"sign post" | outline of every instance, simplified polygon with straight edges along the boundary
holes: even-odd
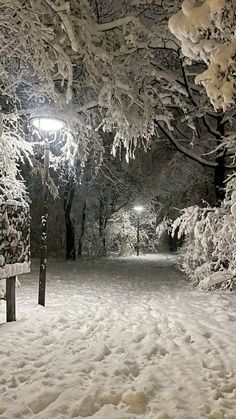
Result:
[[[6,279],[6,316],[7,322],[15,321],[16,319],[16,306],[15,291],[15,287],[16,277],[14,276]]]
[[[30,271],[30,223],[29,206],[26,204],[24,205],[17,201],[13,200],[6,200],[0,203],[0,282],[4,282],[5,294],[2,290],[4,285],[1,285],[1,298],[6,300],[6,318],[8,322],[16,320],[16,309],[15,292],[16,276]]]

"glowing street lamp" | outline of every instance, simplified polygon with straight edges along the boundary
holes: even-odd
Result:
[[[140,215],[144,209],[144,207],[140,205],[134,206],[134,210],[137,214],[137,246],[136,248],[137,252],[137,256],[139,256],[140,239]]]
[[[48,117],[35,117],[31,119],[31,121],[32,125],[37,129],[41,131],[48,132],[56,132],[63,129],[65,125],[65,122],[59,119],[52,118]]]
[[[47,136],[51,133],[55,133],[60,131],[66,126],[65,122],[60,119],[49,117],[42,116],[39,116],[31,118],[31,125],[35,128],[41,133],[44,138],[44,165],[43,188],[43,211],[41,219],[41,231],[40,254],[40,262],[39,281],[39,285],[38,304],[45,306],[46,280],[47,256],[47,237],[48,205],[48,188],[49,166],[49,150],[50,152],[49,144]]]

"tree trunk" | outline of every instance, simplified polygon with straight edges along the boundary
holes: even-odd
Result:
[[[214,181],[216,200],[216,206],[220,206],[222,201],[224,200],[225,194],[225,187],[224,183],[225,179],[225,150],[223,147],[217,152],[216,161],[218,165],[215,169],[214,177]],[[219,116],[217,122],[217,129],[223,138],[217,141],[217,146],[219,146],[222,142],[225,131],[225,129],[222,116]]]
[[[107,255],[106,238],[106,224],[107,224],[105,220],[103,228],[102,244],[102,255],[105,256]]]
[[[82,255],[83,245],[83,238],[85,230],[86,215],[86,211],[87,201],[85,201],[83,205],[82,212],[81,229],[81,233],[79,238],[78,247],[78,256],[80,256]]]
[[[66,224],[66,260],[75,260],[76,258],[75,243],[75,232],[74,221],[71,217],[71,210],[74,198],[75,190],[75,182],[74,177],[71,177],[68,181],[68,182],[65,193],[64,200],[65,226]]]
[[[101,241],[102,247],[102,251],[101,249],[102,256],[105,256],[107,252],[106,246],[106,242],[105,231],[107,222],[104,216],[104,204],[103,199],[100,199],[99,206],[99,236]]]

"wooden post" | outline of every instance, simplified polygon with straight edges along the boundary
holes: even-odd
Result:
[[[15,289],[16,278],[14,275],[13,277],[7,278],[6,281],[6,312],[7,322],[15,321],[16,319],[16,308]]]
[[[44,171],[43,194],[43,214],[41,218],[41,233],[40,256],[40,262],[39,281],[39,285],[38,304],[45,306],[46,281],[47,257],[47,232],[48,210],[48,188],[49,166],[49,144],[46,138],[45,140],[44,147]]]

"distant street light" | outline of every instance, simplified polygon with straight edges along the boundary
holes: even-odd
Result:
[[[39,285],[38,304],[45,306],[46,280],[47,256],[47,235],[48,207],[48,188],[49,166],[49,153],[50,149],[47,134],[53,133],[57,132],[61,130],[65,127],[65,122],[60,119],[41,116],[43,117],[35,117],[31,118],[31,123],[34,128],[43,133],[44,141],[44,165],[43,188],[43,206],[44,204],[41,220],[41,230],[40,253],[40,262],[39,281]]]
[[[138,206],[134,206],[134,208],[133,208],[137,214],[137,245],[136,249],[137,253],[137,256],[139,256],[140,238],[140,215],[141,213],[144,209],[144,207],[140,205],[136,205]]]

